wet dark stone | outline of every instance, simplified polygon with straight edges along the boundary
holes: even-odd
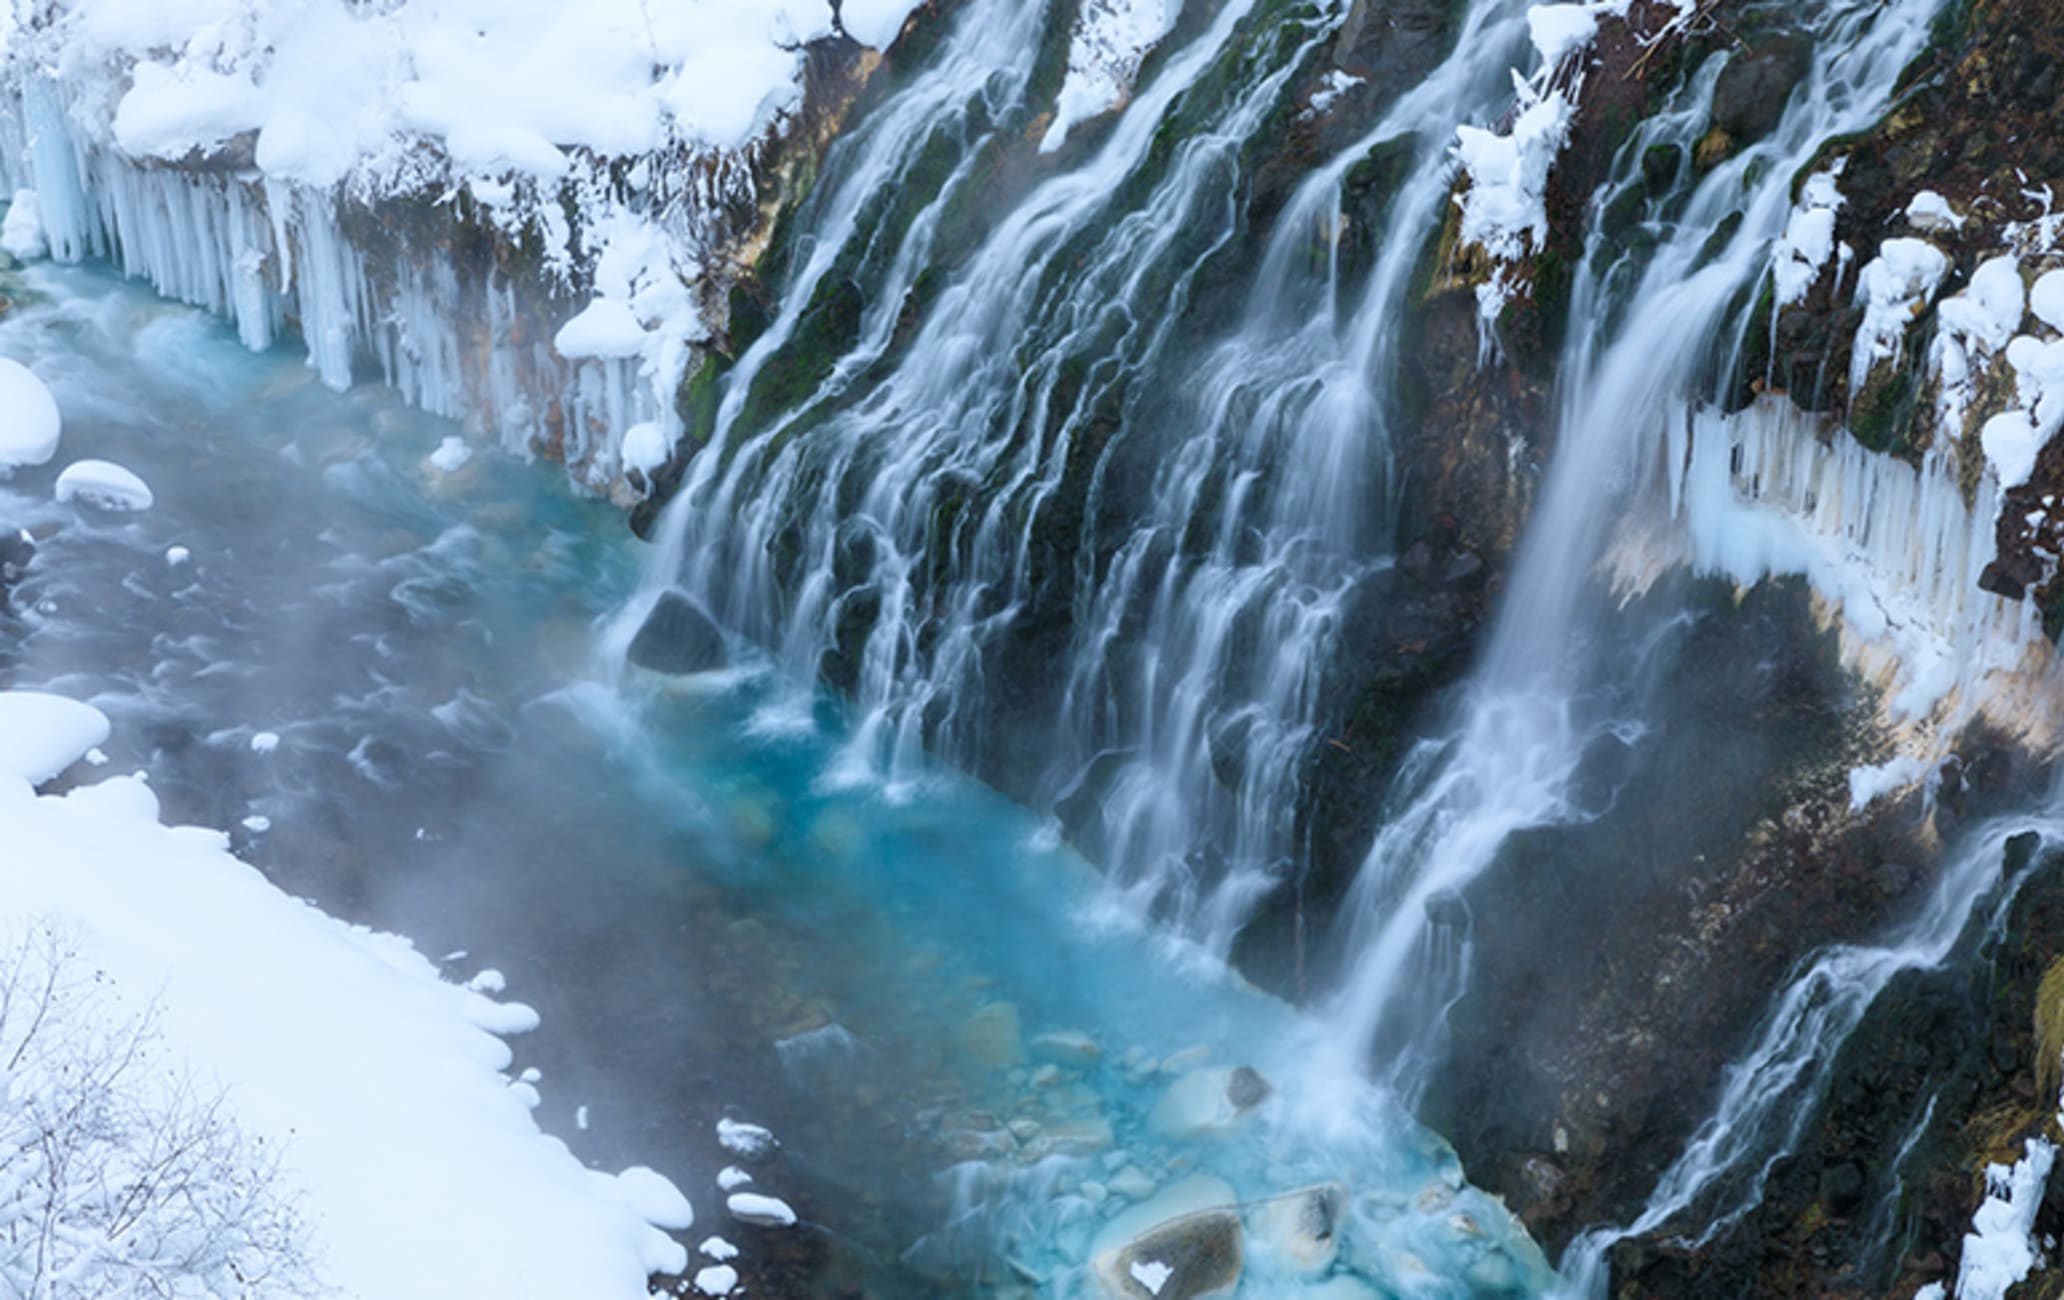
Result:
[[[1661,197],[1674,185],[1683,162],[1683,149],[1676,144],[1660,144],[1650,147],[1644,154],[1642,160],[1642,173],[1647,192],[1652,197]]]
[[[1862,1168],[1855,1161],[1844,1161],[1828,1168],[1823,1173],[1821,1190],[1823,1201],[1832,1213],[1844,1216],[1852,1214],[1862,1205],[1867,1182]]]
[[[681,592],[670,591],[662,596],[635,637],[626,655],[632,664],[657,672],[682,675],[720,669],[726,661],[722,632],[697,603]]]
[[[26,574],[36,552],[35,542],[26,531],[18,530],[0,534],[0,611],[8,607],[8,592]]]
[[[1227,1084],[1226,1093],[1227,1100],[1238,1110],[1246,1110],[1258,1105],[1269,1096],[1273,1089],[1271,1084],[1257,1071],[1251,1067],[1242,1065],[1233,1070]]]
[[[1751,51],[1737,56],[1725,67],[1715,85],[1712,114],[1713,124],[1739,144],[1759,140],[1776,126],[1794,89],[1812,67],[1812,42],[1801,34],[1770,38]]]
[[[1452,891],[1444,890],[1427,898],[1423,906],[1427,918],[1432,924],[1460,929],[1467,926],[1469,918],[1468,908],[1459,895]]]

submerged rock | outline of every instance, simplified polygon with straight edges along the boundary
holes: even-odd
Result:
[[[631,643],[626,656],[631,663],[658,673],[682,675],[711,671],[725,666],[726,656],[721,632],[700,605],[681,592],[671,590],[662,595]]]
[[[1237,1212],[1227,1207],[1200,1211],[1158,1224],[1123,1246],[1099,1255],[1093,1265],[1105,1294],[1115,1300],[1184,1300],[1230,1293],[1239,1283],[1243,1264],[1240,1221]]]
[[[1059,1065],[1081,1068],[1097,1063],[1103,1053],[1096,1042],[1087,1035],[1077,1031],[1058,1031],[1039,1034],[1029,1044],[1030,1053],[1035,1059]]]
[[[977,1064],[991,1069],[1002,1069],[1022,1064],[1025,1058],[1019,1012],[1013,1003],[999,1001],[986,1004],[976,1010],[962,1026],[960,1034],[962,1048],[968,1057]]]
[[[1314,1274],[1330,1268],[1339,1251],[1338,1231],[1349,1200],[1346,1189],[1335,1182],[1295,1190],[1265,1202],[1252,1213],[1254,1234],[1286,1268],[1301,1274]]]
[[[1264,1077],[1248,1066],[1235,1069],[1196,1069],[1178,1079],[1157,1102],[1148,1121],[1155,1131],[1176,1138],[1212,1138],[1225,1136],[1238,1126],[1273,1090]]]

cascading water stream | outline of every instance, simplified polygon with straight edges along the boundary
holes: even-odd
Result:
[[[1571,320],[1601,325],[1575,331],[1563,359],[1559,439],[1486,656],[1464,699],[1455,733],[1423,744],[1407,761],[1394,802],[1349,895],[1348,973],[1330,1011],[1324,1049],[1350,1070],[1375,1048],[1382,1073],[1412,1096],[1439,1052],[1445,1012],[1461,994],[1469,965],[1468,941],[1443,935],[1429,905],[1458,894],[1489,868],[1512,833],[1580,815],[1570,798],[1571,781],[1588,744],[1627,725],[1623,706],[1598,710],[1599,691],[1619,677],[1602,628],[1590,625],[1585,603],[1618,501],[1638,504],[1661,483],[1662,453],[1699,400],[1698,383],[1714,353],[1728,351],[1731,303],[1768,265],[1768,250],[1791,209],[1790,182],[1827,138],[1864,127],[1881,116],[1898,73],[1924,46],[1938,0],[1909,0],[1892,6],[1852,3],[1826,6],[1811,17],[1820,56],[1771,136],[1708,173],[1643,269],[1594,226],[1572,298]],[[1671,109],[1651,118],[1620,153],[1610,194],[1628,182],[1650,144],[1689,145],[1703,129],[1710,80],[1694,78]],[[1714,232],[1739,211],[1740,225],[1717,252],[1710,248]]]
[[[2000,819],[1969,834],[1950,862],[1921,913],[1878,944],[1833,946],[1817,956],[1778,996],[1753,1048],[1726,1071],[1716,1109],[1661,1178],[1639,1216],[1628,1225],[1593,1229],[1572,1242],[1562,1264],[1566,1296],[1581,1298],[1605,1294],[1607,1250],[1620,1241],[1680,1224],[1694,1247],[1713,1240],[1759,1203],[1765,1181],[1798,1140],[1825,1089],[1836,1053],[1887,984],[1901,972],[1939,967],[1957,950],[1979,910],[1990,902],[1990,928],[2000,929],[2022,878],[2001,879],[2009,840],[2032,831],[2044,842],[2031,861],[2064,841],[2064,790],[2053,790],[2042,813]]]
[[[1078,780],[1101,753],[1124,755],[1098,800],[1100,856],[1129,888],[1131,913],[1140,915],[1163,892],[1202,893],[1191,927],[1209,950],[1224,954],[1254,905],[1289,865],[1293,792],[1325,716],[1321,693],[1348,599],[1387,558],[1395,512],[1385,379],[1395,373],[1398,316],[1421,250],[1451,192],[1446,147],[1452,123],[1484,112],[1504,87],[1482,53],[1523,45],[1522,5],[1472,5],[1450,56],[1384,114],[1372,129],[1301,185],[1277,223],[1236,334],[1208,351],[1193,433],[1165,460],[1146,499],[1151,505],[1099,582],[1083,574],[1093,599],[1072,661],[1055,782]],[[1375,263],[1360,286],[1342,284],[1337,222],[1346,172],[1378,147],[1410,142],[1417,160],[1394,194]],[[1215,871],[1199,879],[1190,855],[1205,841],[1218,847]],[[1172,543],[1208,529],[1209,545],[1170,557]],[[1313,276],[1311,243],[1325,229],[1323,264]],[[1213,760],[1230,749],[1237,755],[1230,783]],[[1268,649],[1243,655],[1245,641]]]

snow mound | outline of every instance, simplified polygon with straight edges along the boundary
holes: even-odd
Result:
[[[737,1192],[728,1196],[726,1203],[728,1211],[742,1222],[758,1226],[777,1227],[793,1226],[797,1221],[796,1213],[786,1202],[778,1198],[757,1193]]]
[[[463,438],[456,436],[446,436],[428,458],[430,464],[440,472],[448,474],[456,472],[471,461],[473,453]]]
[[[720,1117],[715,1128],[719,1142],[726,1150],[742,1157],[753,1159],[765,1156],[778,1144],[772,1132],[763,1126]]]
[[[37,466],[47,463],[55,453],[61,436],[61,416],[49,388],[27,367],[11,359],[0,357],[0,476],[20,466]]]
[[[17,775],[36,786],[53,779],[109,738],[110,720],[95,707],[62,696],[34,691],[0,691],[0,769]]]
[[[2036,281],[2030,296],[2030,308],[2036,316],[2052,329],[2064,332],[2064,270],[2052,270],[2044,274]]]
[[[55,486],[55,497],[60,502],[78,501],[112,511],[147,511],[155,501],[149,486],[132,471],[110,461],[87,459],[72,463],[60,475]]]
[[[625,470],[636,469],[649,475],[664,465],[671,454],[670,440],[661,425],[655,422],[642,422],[627,430],[622,440],[621,454]]]
[[[554,337],[555,350],[568,359],[616,359],[637,356],[642,352],[649,335],[626,302],[604,298],[595,301],[561,328]]]
[[[1906,219],[1914,228],[1928,233],[1953,234],[1961,230],[1968,218],[1957,214],[1944,195],[1932,190],[1922,190],[1913,197],[1905,211]]]

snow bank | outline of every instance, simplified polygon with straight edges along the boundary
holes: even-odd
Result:
[[[675,398],[696,346],[711,337],[699,301],[712,293],[701,258],[751,233],[765,208],[756,177],[801,107],[811,43],[842,30],[863,43],[893,40],[916,0],[696,0],[692,2],[525,0],[310,0],[278,5],[236,0],[76,0],[37,24],[0,29],[1,175],[35,186],[49,252],[63,262],[106,256],[165,295],[229,316],[247,346],[261,351],[297,327],[324,382],[341,391],[370,360],[409,403],[467,423],[519,455],[550,452],[588,489],[618,489],[618,439],[639,422],[657,422],[671,444],[681,433]],[[427,195],[473,200],[461,214],[538,261],[518,285],[456,265],[433,246],[370,259],[346,218],[354,204]],[[590,297],[553,351],[531,343],[530,315]]]
[[[650,1170],[608,1179],[583,1168],[560,1143],[539,1133],[530,1111],[536,1093],[507,1079],[511,1050],[496,1034],[535,1025],[534,1014],[449,983],[403,939],[349,926],[282,892],[227,852],[220,832],[158,825],[156,799],[140,777],[121,777],[59,796],[37,796],[21,776],[0,775],[0,842],[8,847],[0,884],[0,919],[48,918],[75,936],[113,994],[133,1008],[157,1002],[162,1040],[204,1078],[224,1084],[240,1127],[278,1152],[315,1233],[320,1269],[342,1294],[372,1300],[441,1300],[462,1295],[643,1300],[648,1272],[684,1270],[687,1253],[654,1226],[691,1217],[677,1190]],[[106,729],[97,713],[47,707],[14,694],[0,697],[0,736],[9,766],[42,775]]]
[[[822,0],[707,0],[686,5],[600,0],[569,6],[554,0],[401,0],[376,6],[341,0],[254,6],[246,0],[77,0],[61,9],[54,34],[63,77],[109,69],[129,73],[107,129],[128,156],[175,161],[249,136],[257,165],[271,176],[326,188],[359,171],[401,169],[416,141],[435,140],[463,173],[519,173],[549,180],[564,174],[569,146],[617,157],[651,154],[677,142],[729,151],[740,148],[798,103],[806,43],[834,34],[833,7]],[[846,29],[861,40],[891,40],[914,0],[869,0],[846,5]]]
[[[71,463],[59,476],[53,489],[58,502],[79,501],[112,511],[140,511],[149,509],[155,502],[149,486],[136,474],[122,466],[106,460],[86,459]]]
[[[20,466],[35,466],[47,463],[55,453],[61,436],[61,417],[54,398],[42,381],[19,362],[0,356],[0,477]]]

